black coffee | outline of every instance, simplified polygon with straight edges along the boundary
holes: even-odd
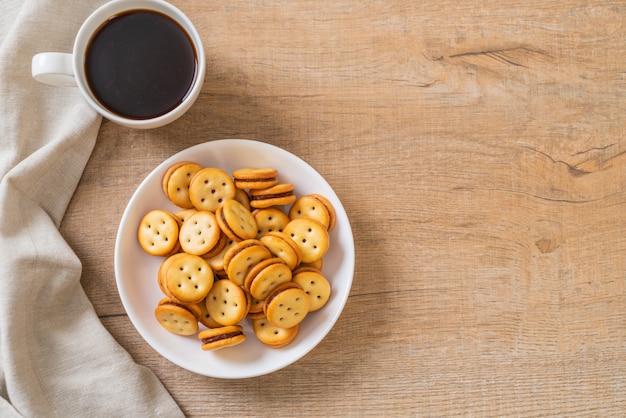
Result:
[[[85,70],[89,87],[100,103],[112,112],[124,117],[134,119],[147,119],[166,114],[182,102],[189,92],[195,79],[197,68],[197,55],[189,36],[181,26],[170,18],[157,12],[146,10],[135,10],[114,17],[102,26],[93,37],[88,46],[85,61]]]

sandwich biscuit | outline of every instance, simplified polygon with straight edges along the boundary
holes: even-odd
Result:
[[[195,208],[199,210],[205,210],[214,212],[229,199],[233,199],[236,194],[236,189],[233,181],[229,175],[222,169],[211,167],[207,167],[197,172],[193,177],[189,185],[189,198]]]
[[[267,208],[273,206],[290,205],[297,199],[294,193],[294,186],[290,183],[283,183],[264,189],[254,189],[249,191],[250,199],[250,205],[254,208]]]
[[[282,259],[289,268],[293,270],[300,264],[302,256],[300,249],[292,239],[285,233],[278,231],[269,231],[258,240],[270,251],[270,253],[274,256]]]
[[[251,268],[261,261],[271,258],[271,252],[257,240],[245,240],[233,246],[225,253],[223,262],[225,270],[229,279],[238,286],[242,286],[246,276]]]
[[[214,279],[213,271],[205,260],[198,256],[184,253],[182,255],[173,259],[168,265],[166,271],[164,271],[164,286],[167,292],[178,300],[188,303],[196,303],[204,299],[213,285]]]
[[[160,300],[155,310],[155,316],[158,322],[168,331],[176,334],[185,336],[195,334],[198,330],[198,312],[189,306],[175,302],[168,298],[165,298]]]
[[[309,311],[310,307],[310,298],[302,289],[299,285],[293,282],[288,282],[276,287],[268,296],[265,300],[264,307],[264,313],[269,323],[279,328],[290,328],[296,326],[305,318]]]
[[[217,328],[214,328],[202,331],[198,334],[198,338],[201,342],[201,348],[205,351],[214,351],[222,348],[235,346],[244,342],[246,337],[241,326],[237,325],[232,325],[230,326],[225,326]]]
[[[265,316],[263,312],[263,306],[264,302],[263,300],[259,300],[253,297],[251,297],[250,305],[248,311],[247,318],[252,319],[264,318]]]
[[[200,310],[200,314],[198,320],[200,323],[208,328],[217,328],[223,326],[213,319],[208,312],[206,306],[206,298],[196,304]]]
[[[236,187],[236,191],[234,199],[241,203],[246,209],[251,210],[250,201],[249,197],[245,190]]]
[[[242,288],[229,280],[217,280],[206,297],[205,303],[208,313],[214,320],[222,325],[235,325],[242,321],[246,316],[248,312],[248,296]]]
[[[306,195],[297,199],[291,207],[289,211],[289,217],[291,220],[299,218],[310,218],[315,220],[322,224],[328,231],[330,223],[330,215],[327,208],[321,201],[310,195]]]
[[[254,298],[258,300],[264,300],[272,290],[281,284],[291,281],[292,277],[292,270],[279,258],[275,257],[261,261],[250,269],[244,281],[244,289]]]
[[[278,184],[277,175],[278,177],[278,171],[273,168],[251,168],[242,168],[234,171],[233,174],[234,181],[236,186],[241,189],[263,189],[271,187]]]
[[[219,241],[221,234],[221,230],[218,224],[216,217],[212,212],[201,210],[192,214],[181,226],[179,234],[179,239],[182,250],[189,254],[198,255],[202,255],[210,251]]]
[[[290,237],[300,249],[302,256],[301,262],[306,263],[311,263],[322,258],[328,250],[330,242],[328,231],[324,226],[315,220],[308,218],[298,218],[290,221],[284,229],[284,233]]]
[[[235,199],[228,199],[223,206],[218,208],[215,214],[218,223],[222,231],[230,238],[235,241],[241,241],[256,238],[257,234],[257,226],[256,221],[249,210],[245,206]]]
[[[313,312],[318,310],[325,306],[329,299],[331,294],[331,285],[324,275],[319,271],[303,271],[293,275],[293,282],[299,285],[309,297],[311,302],[309,312]]]
[[[182,223],[184,223],[186,219],[187,219],[196,212],[197,212],[197,209],[193,208],[189,208],[187,209],[183,209],[177,212],[176,215]]]
[[[142,219],[138,228],[137,237],[140,245],[144,251],[151,255],[158,256],[167,256],[172,254],[178,252],[179,248],[178,238],[180,225],[180,220],[172,213],[165,210],[155,209],[147,213]]]
[[[316,199],[324,205],[328,212],[330,217],[328,229],[329,231],[333,229],[335,225],[336,221],[336,212],[333,205],[328,198],[320,194],[315,193],[308,195]]]
[[[257,224],[258,237],[264,236],[267,232],[282,231],[290,219],[283,211],[276,207],[268,207],[270,208],[256,209],[252,212]]]
[[[193,162],[187,161],[181,161],[183,162],[178,162],[174,163],[170,166],[168,168],[164,174],[162,180],[162,188],[165,195],[168,196],[168,188],[169,180],[174,171],[179,168],[185,165],[186,164],[192,163],[193,165]]]
[[[170,173],[169,169],[164,178],[164,186],[167,179],[166,190],[165,189],[166,195],[172,203],[181,208],[193,208],[193,205],[189,197],[189,185],[194,175],[203,168],[200,165],[192,162],[188,162],[180,165],[175,165],[175,169]]]
[[[253,319],[253,331],[260,342],[269,347],[274,348],[281,348],[291,343],[297,337],[299,330],[299,324],[289,328],[282,328],[274,326],[265,318]]]

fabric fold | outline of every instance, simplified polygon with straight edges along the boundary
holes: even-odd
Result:
[[[75,34],[83,20],[104,1],[83,0],[68,2],[45,0],[7,1],[0,29],[0,276],[4,290],[0,294],[0,416],[35,416],[40,417],[99,416],[170,417],[183,416],[181,411],[163,385],[150,370],[136,363],[102,325],[80,283],[82,269],[80,261],[57,230],[95,144],[101,117],[90,108],[75,88],[45,86],[30,77],[30,61],[35,53],[49,51],[70,52]]]

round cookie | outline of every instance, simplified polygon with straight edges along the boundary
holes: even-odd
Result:
[[[185,336],[195,334],[198,330],[198,319],[193,309],[188,306],[171,301],[169,298],[165,298],[160,301],[155,309],[155,316],[158,322],[168,331],[176,334]]]
[[[238,188],[236,188],[236,193],[234,199],[241,203],[241,204],[249,210],[251,210],[250,201],[250,199],[246,191]]]
[[[217,280],[214,284],[207,296],[205,301],[208,314],[217,322],[223,325],[234,325],[239,323],[248,314],[248,297],[242,288],[229,280]]]
[[[278,231],[282,231],[290,219],[283,211],[276,207],[268,207],[270,208],[256,209],[252,212],[252,214],[256,220],[258,237],[264,236],[267,232]]]
[[[201,255],[201,257],[207,260],[211,259],[218,254],[220,254],[225,247],[228,242],[234,242],[224,234],[224,233],[220,231],[219,237],[217,243],[207,252]]]
[[[198,318],[199,322],[208,328],[217,328],[223,326],[213,319],[208,312],[206,306],[206,298],[196,304],[200,310],[200,314]]]
[[[205,255],[203,256],[207,261],[207,262],[214,272],[215,273],[222,271],[224,271],[224,261],[225,255],[230,249],[233,245],[237,244],[236,242],[228,238],[227,237],[224,247],[217,254],[210,256]]]
[[[291,207],[289,211],[289,217],[291,220],[301,218],[310,218],[315,220],[322,224],[328,231],[330,223],[330,215],[327,208],[321,201],[310,195],[306,195],[297,199]]]
[[[251,208],[267,208],[272,206],[276,206],[292,204],[296,199],[294,192],[294,186],[290,183],[285,183],[281,184],[278,184],[269,188],[263,189],[254,189],[249,192]]]
[[[229,279],[237,285],[242,286],[246,276],[251,268],[263,260],[271,258],[271,253],[262,245],[253,245],[245,248],[233,256],[229,261],[225,269]]]
[[[172,203],[181,208],[193,208],[193,204],[189,197],[189,185],[194,175],[203,168],[197,163],[188,162],[176,168],[169,176],[167,183],[166,195]]]
[[[271,324],[266,318],[263,317],[253,320],[253,331],[260,342],[269,347],[274,348],[281,348],[291,343],[297,337],[299,330],[299,324],[289,328],[280,328]]]
[[[301,259],[301,253],[299,248],[293,240],[289,236],[282,232],[278,231],[269,231],[259,239],[264,246],[269,250],[272,255],[283,260],[291,270],[295,269],[300,263]]]
[[[313,312],[322,308],[329,300],[331,292],[331,285],[323,274],[318,271],[303,271],[293,275],[293,282],[299,285],[309,297],[311,302],[309,312]]]
[[[184,253],[180,253],[184,255],[173,259],[165,272],[164,284],[167,291],[178,300],[189,303],[194,303],[199,302],[204,299],[213,286],[214,280],[213,272],[206,260],[198,256]]]
[[[222,234],[215,215],[210,211],[199,210],[192,214],[181,226],[179,234],[179,239],[182,250],[189,254],[198,255],[202,255],[210,251],[218,242]]]
[[[222,169],[211,167],[207,167],[197,172],[192,179],[189,185],[189,194],[190,200],[196,209],[214,212],[229,199],[233,199],[236,194],[236,189],[233,181],[229,175]]]
[[[257,235],[257,224],[255,219],[247,208],[237,200],[233,199],[229,199],[222,206],[218,208],[215,215],[218,223],[221,229],[227,236],[235,241],[242,241],[248,239],[254,239]]]
[[[264,318],[265,316],[263,312],[263,308],[264,302],[263,300],[258,300],[252,297],[251,296],[250,304],[247,317],[250,319],[253,319]]]
[[[182,304],[185,306],[193,313],[197,321],[198,320],[199,322],[202,312],[198,304],[193,303],[195,304]]]
[[[330,242],[328,231],[321,223],[309,218],[298,218],[290,221],[284,229],[284,233],[291,237],[291,238],[300,249],[302,256],[301,262],[306,263],[310,263],[320,259],[325,255],[328,250]]]
[[[221,280],[228,279],[227,273],[223,270],[216,270],[218,271],[214,271],[214,273],[216,280]]]
[[[137,235],[139,243],[143,250],[151,255],[158,256],[167,256],[178,251],[179,219],[172,213],[165,210],[156,209],[147,213],[142,219],[139,225]]]
[[[189,208],[187,209],[183,209],[177,212],[176,215],[183,224],[191,215],[198,211],[194,208]]]
[[[169,180],[174,171],[179,168],[186,164],[191,163],[193,163],[189,161],[181,161],[183,162],[178,162],[174,163],[170,166],[168,168],[164,174],[162,180],[162,188],[165,195],[168,196],[168,186]]]
[[[308,195],[316,199],[322,203],[326,208],[329,214],[330,218],[328,229],[329,231],[333,229],[335,225],[336,221],[336,212],[332,203],[324,196],[320,194],[312,194]]]
[[[280,328],[290,328],[296,326],[305,318],[309,311],[310,305],[310,298],[302,289],[299,285],[293,282],[288,282],[276,287],[265,300],[264,307],[264,313],[270,324]]]
[[[234,171],[233,174],[234,181],[237,187],[243,189],[263,189],[271,187],[278,183],[277,177],[279,172],[273,168],[252,168],[248,167],[246,168],[242,168]]]
[[[168,290],[165,284],[165,280],[167,271],[172,263],[174,261],[178,258],[185,257],[185,253],[177,253],[172,255],[165,258],[159,267],[157,274],[157,278],[158,284],[160,289],[164,294],[172,299],[177,300],[171,294]],[[183,303],[181,300],[177,302]]]
[[[235,346],[244,342],[246,337],[241,326],[237,325],[233,325],[229,326],[225,326],[217,328],[214,328],[202,331],[197,335],[202,344],[201,348],[205,351],[213,351],[227,347]]]
[[[258,240],[254,239],[248,239],[232,245],[225,253],[223,257],[223,269],[226,273],[228,278],[238,285],[243,285],[243,282],[250,268],[259,262],[266,259],[271,258],[271,254],[267,248]]]
[[[274,288],[283,283],[291,281],[292,277],[292,270],[279,258],[275,257],[264,260],[260,262],[250,269],[244,281],[244,289],[247,290],[252,297],[258,300],[264,300]]]
[[[323,267],[323,258],[319,259],[309,263],[300,263],[294,270],[294,275],[296,271],[299,271],[305,269],[313,269],[317,271],[321,271]]]
[[[259,245],[262,246],[262,244],[259,240],[255,239],[249,239],[242,241],[238,242],[234,242],[225,253],[223,257],[223,268],[226,269],[231,259],[238,253],[248,247]]]

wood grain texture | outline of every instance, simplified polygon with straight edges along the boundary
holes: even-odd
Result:
[[[623,416],[626,406],[626,217],[626,4],[621,1],[423,1],[193,1],[173,2],[192,17],[203,38],[208,61],[205,86],[195,107],[179,121],[160,130],[134,131],[104,122],[93,154],[62,225],[63,234],[83,262],[83,284],[105,326],[133,357],[156,373],[188,416]],[[250,138],[280,146],[306,160],[325,176],[342,200],[350,218],[356,244],[356,270],[350,298],[338,324],[317,348],[292,366],[270,375],[241,381],[224,381],[197,376],[168,363],[149,347],[133,328],[117,296],[113,267],[113,249],[117,227],[128,199],[145,176],[165,158],[193,144],[224,138]]]

